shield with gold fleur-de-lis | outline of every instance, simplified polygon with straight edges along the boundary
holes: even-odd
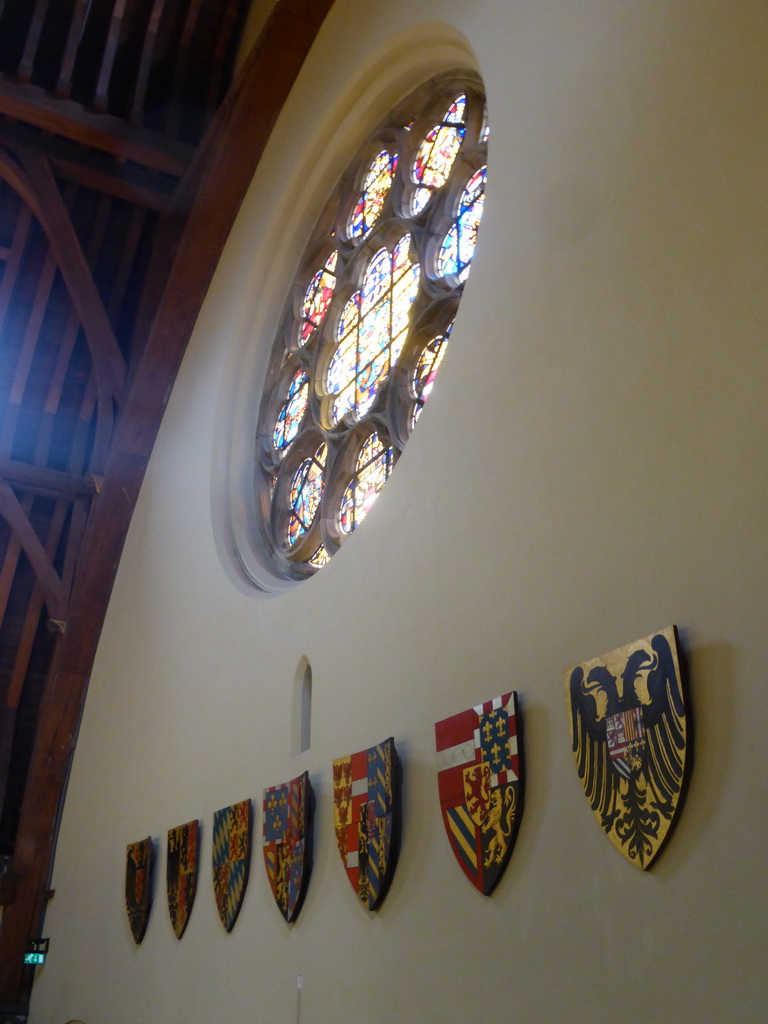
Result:
[[[170,918],[175,935],[180,939],[187,925],[196,893],[198,873],[199,821],[195,820],[168,830],[167,841],[167,896]]]
[[[152,838],[148,838],[127,845],[126,860],[125,896],[127,913],[132,934],[136,945],[142,942],[147,926],[151,903]]]
[[[455,857],[465,874],[481,893],[490,894],[504,872],[515,842],[522,812],[522,759],[519,741],[520,723],[516,693],[509,692],[435,724],[439,796],[444,826]]]
[[[311,861],[311,816],[312,788],[307,771],[300,776],[281,785],[265,789],[263,799],[263,856],[268,879],[273,896],[286,921],[291,922],[297,918],[303,902],[309,878]]]
[[[676,627],[672,626],[569,669],[565,673],[566,700],[571,724],[572,746],[581,785],[598,823],[615,847],[637,868],[648,869],[668,835],[682,799],[687,770],[687,719]]]
[[[400,769],[394,740],[391,736],[381,744],[333,761],[334,807],[334,825],[339,852],[349,880],[360,902],[369,910],[375,910],[383,900],[393,877],[399,848],[400,828]]]
[[[250,798],[214,812],[212,845],[213,849],[213,876],[216,905],[221,920],[227,932],[232,930],[241,908],[248,881],[251,856],[252,809]]]

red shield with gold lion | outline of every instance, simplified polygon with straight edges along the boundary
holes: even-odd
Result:
[[[497,884],[506,867],[514,845],[522,811],[522,778],[516,693],[510,692],[436,723],[435,727],[438,768],[438,788],[444,825],[452,850],[463,871],[479,891],[488,895]]]

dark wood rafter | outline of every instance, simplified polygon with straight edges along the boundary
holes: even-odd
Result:
[[[127,0],[115,0],[111,15],[109,29],[106,42],[102,52],[102,57],[93,104],[94,108],[100,112],[105,112],[109,104],[108,88],[112,73],[114,61],[126,11]]]
[[[2,332],[6,318],[10,308],[10,297],[16,282],[27,240],[32,218],[31,211],[24,206],[16,222],[12,243],[8,251],[5,270],[0,285],[0,332]]]
[[[32,207],[46,232],[51,249],[66,283],[86,334],[97,374],[101,401],[119,400],[125,380],[126,366],[104,307],[60,192],[46,158],[36,153],[26,153],[23,158],[26,177],[17,176],[13,181],[13,171],[8,168],[10,161],[5,161],[0,154],[0,176],[4,177]]]
[[[125,357],[126,377],[116,374],[109,333],[98,334],[107,321],[113,338],[119,310],[125,308],[135,258],[129,250],[116,262],[109,293],[95,289],[91,268],[100,255],[82,246],[44,150],[18,147],[18,160],[5,155],[0,166],[33,214],[21,210],[15,228],[27,216],[27,234],[39,219],[71,298],[73,311],[63,332],[70,347],[76,344],[75,320],[94,332],[92,300],[97,299],[96,343],[88,336],[92,365],[79,412],[81,457],[70,459],[68,472],[51,477],[41,448],[35,456],[36,465],[22,470],[9,455],[0,464],[0,490],[14,524],[13,540],[20,549],[19,532],[36,557],[35,593],[25,625],[26,636],[46,581],[51,595],[66,594],[66,630],[57,637],[40,700],[35,737],[19,819],[11,871],[13,893],[0,921],[0,1008],[26,1008],[33,975],[20,956],[30,936],[41,932],[59,814],[93,660],[124,540],[168,395],[228,234],[276,119],[333,0],[280,0],[273,10],[260,39],[204,134],[154,235],[154,249]],[[49,485],[56,494],[56,510],[44,540],[30,538],[11,498],[32,516],[31,494],[47,494]],[[223,69],[231,35],[241,9],[231,0],[220,0],[219,35],[208,70],[214,78]],[[112,430],[93,430],[93,412],[103,397],[104,377],[108,378],[110,401],[121,399]],[[126,220],[125,238],[132,252],[140,245],[150,205]],[[146,0],[148,15],[142,46],[160,48],[160,36],[148,43],[153,14],[160,24],[171,0]],[[70,95],[75,43],[67,40],[57,88]],[[79,275],[60,266],[62,236],[78,243]],[[66,133],[67,112],[52,128],[58,142],[67,137],[82,145],[80,129]],[[53,367],[46,406],[54,414],[57,390],[65,381]],[[59,520],[75,539],[51,555]],[[2,290],[19,241],[9,241]],[[0,81],[0,116],[11,84]],[[194,34],[199,19],[186,7],[186,23]],[[86,451],[98,480],[82,471]],[[116,135],[108,145],[89,143],[93,148],[114,153]],[[72,19],[85,16],[82,3],[74,3]],[[147,131],[123,125],[129,139]],[[181,126],[170,102],[168,118]],[[219,94],[209,77],[210,97]],[[56,241],[47,233],[53,222]],[[82,284],[86,270],[92,285]],[[131,116],[142,106],[133,102]]]
[[[202,0],[189,0],[187,11],[181,34],[177,51],[169,110],[169,117],[166,123],[166,129],[169,135],[175,138],[179,136],[180,108],[180,98],[187,69],[189,49]]]
[[[7,458],[0,458],[0,481],[7,481],[31,492],[53,497],[62,496],[73,498],[77,496],[92,496],[96,489],[93,476],[84,476],[12,460]]]
[[[72,78],[79,44],[82,37],[85,21],[90,5],[90,0],[75,0],[72,16],[54,92],[58,98],[65,99],[70,97],[72,89]]]
[[[7,481],[1,481],[0,486],[0,513],[11,528],[19,544],[24,551],[35,573],[37,580],[43,591],[50,618],[60,620],[65,616],[66,598],[62,581],[56,571],[51,560],[33,528],[24,510]]]
[[[129,118],[130,123],[137,126],[143,123],[145,100],[161,20],[165,5],[165,0],[154,0],[148,21],[140,58]]]
[[[135,129],[116,116],[92,112],[74,101],[57,99],[35,85],[0,80],[0,114],[12,119],[19,120],[86,146],[108,153],[124,161],[132,161],[145,167],[179,178],[195,149],[183,141],[165,138],[157,132]]]
[[[48,6],[50,0],[36,0],[34,6],[26,43],[17,71],[17,76],[20,81],[27,82],[31,81],[34,60],[42,31]]]
[[[226,6],[221,20],[220,27],[209,78],[206,105],[207,110],[211,113],[215,110],[217,106],[224,74],[227,53],[230,46],[232,34],[235,28],[238,11],[237,0],[230,0]]]

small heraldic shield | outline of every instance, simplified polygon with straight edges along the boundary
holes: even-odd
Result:
[[[399,766],[394,740],[390,737],[381,744],[333,761],[334,809],[334,823],[339,852],[350,882],[361,903],[369,910],[375,910],[384,899],[395,869],[400,837],[400,801]]]
[[[181,938],[187,925],[196,893],[198,873],[199,821],[195,820],[168,830],[167,843],[167,899],[172,926],[177,938]]]
[[[214,812],[212,845],[213,849],[213,875],[215,899],[220,918],[228,933],[232,930],[240,910],[248,881],[251,855],[251,837],[252,817],[251,800],[245,800]]]
[[[127,913],[132,934],[136,945],[141,943],[147,927],[151,901],[152,837],[147,838],[127,845],[125,894]]]
[[[300,776],[282,785],[265,789],[263,799],[263,851],[265,866],[273,896],[286,921],[290,922],[296,919],[301,908],[309,878],[311,851],[311,785],[307,771]]]
[[[523,796],[521,758],[518,746],[519,718],[516,693],[509,692],[435,724],[439,797],[444,825],[453,852],[463,871],[479,891],[487,895],[493,890],[504,872],[514,845],[521,817]]]
[[[573,752],[585,795],[600,825],[615,847],[632,863],[643,870],[650,866],[667,836],[681,800],[686,766],[687,724],[676,628],[671,627],[565,671],[566,698],[571,724]]]

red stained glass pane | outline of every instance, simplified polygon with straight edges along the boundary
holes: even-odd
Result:
[[[364,185],[349,221],[348,234],[351,239],[358,239],[366,236],[379,216],[392,183],[397,163],[397,156],[383,149],[373,161],[364,182]]]
[[[306,344],[323,322],[331,302],[337,279],[335,274],[338,254],[335,250],[331,255],[323,268],[317,271],[307,289],[302,307],[298,341],[301,346]]]
[[[422,211],[431,197],[433,191],[444,185],[449,176],[464,137],[466,130],[463,121],[466,97],[461,94],[451,105],[445,113],[442,123],[436,125],[427,133],[418,150],[412,170],[412,180],[420,186],[414,193],[411,203],[414,215]]]

